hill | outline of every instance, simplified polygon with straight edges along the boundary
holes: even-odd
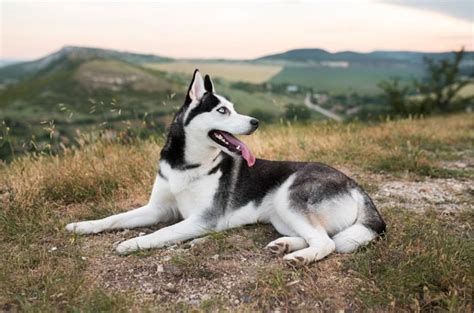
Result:
[[[18,152],[31,149],[36,150],[38,145],[44,146],[54,141],[54,145],[71,143],[76,136],[77,130],[84,131],[98,128],[102,131],[113,130],[133,129],[143,135],[159,135],[164,128],[168,117],[182,102],[190,77],[194,68],[185,73],[171,75],[157,70],[147,65],[170,60],[158,56],[134,54],[108,50],[76,47],[67,47],[36,61],[20,63],[0,68],[0,75],[4,82],[0,86],[0,121],[5,121],[5,126],[0,129],[0,158],[11,155],[12,146]],[[234,102],[240,112],[249,114],[256,108],[271,115],[280,113],[284,105],[290,101],[283,96],[262,92],[249,93],[232,87],[228,82],[216,78],[215,84],[219,93],[228,97]],[[14,144],[5,144],[5,138]]]
[[[148,62],[161,62],[170,60],[172,59],[164,57],[148,54],[140,54],[95,48],[71,46],[66,46],[58,51],[37,60],[12,64],[2,67],[0,71],[0,84],[5,84],[15,82],[28,76],[36,73],[47,68],[52,64],[63,59],[74,60],[78,61],[92,59],[96,58],[116,60],[139,65]]]
[[[346,51],[331,53],[322,49],[296,49],[280,53],[268,55],[255,59],[255,61],[287,61],[308,63],[309,62],[336,61],[345,61],[354,64],[394,65],[411,64],[422,65],[425,57],[437,60],[448,59],[453,57],[452,52],[432,53],[409,51],[377,51],[366,53],[362,53],[350,51]],[[474,52],[466,52],[465,59],[465,66],[473,66],[472,62],[474,59]]]
[[[377,86],[380,81],[396,77],[403,82],[410,82],[415,79],[422,79],[425,73],[424,59],[429,58],[435,60],[445,60],[453,58],[453,52],[429,53],[409,51],[376,51],[368,53],[362,53],[347,51],[333,53],[320,49],[298,49],[280,53],[264,56],[254,60],[255,62],[277,64],[284,65],[283,69],[269,81],[279,84],[295,84],[311,88],[317,91],[322,91],[339,94],[350,93],[368,94],[373,95],[381,92]],[[474,77],[474,52],[466,52],[460,70],[463,75]]]
[[[21,151],[25,145],[31,148],[31,141],[40,142],[49,141],[52,129],[57,133],[57,141],[69,142],[78,129],[84,130],[101,124],[108,129],[120,127],[123,121],[138,121],[144,118],[153,119],[156,127],[163,128],[163,123],[159,121],[159,117],[169,114],[179,102],[172,95],[179,94],[179,100],[183,97],[183,85],[179,81],[168,78],[161,72],[142,67],[141,62],[165,60],[159,57],[88,48],[68,47],[39,60],[11,65],[0,69],[0,76],[6,81],[0,90],[0,117],[10,129],[9,136],[16,142],[14,146]],[[8,154],[5,145],[0,144],[0,156]]]
[[[386,107],[379,96],[380,90],[376,84],[395,76],[406,82],[423,77],[422,54],[415,52],[375,52],[367,54],[351,52],[332,53],[319,49],[295,50],[254,60],[243,61],[207,60],[198,61],[174,60],[158,56],[82,47],[65,47],[54,53],[35,61],[14,64],[0,68],[0,121],[6,121],[0,130],[0,158],[11,155],[13,149],[18,151],[35,150],[38,145],[47,146],[54,140],[54,146],[72,143],[78,131],[98,129],[102,132],[112,130],[125,129],[141,136],[160,134],[173,110],[181,104],[192,70],[198,65],[209,72],[214,79],[218,92],[234,102],[239,112],[251,115],[268,122],[288,118],[284,113],[288,104],[302,105],[306,93],[312,91],[326,93],[331,99],[325,104],[327,109],[337,106],[341,113],[354,109],[367,115],[376,112],[386,112]],[[322,118],[318,113],[309,113],[312,118]],[[437,58],[449,54],[437,54]]]

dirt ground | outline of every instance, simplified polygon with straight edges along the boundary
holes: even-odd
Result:
[[[318,308],[322,310],[348,310],[362,308],[359,300],[353,297],[355,282],[359,277],[342,266],[348,255],[334,254],[319,263],[313,264],[304,269],[291,269],[277,256],[264,249],[265,245],[279,236],[270,225],[252,225],[165,248],[138,253],[127,256],[119,256],[114,251],[114,247],[123,240],[152,232],[165,225],[158,225],[154,227],[105,233],[81,238],[83,258],[87,265],[87,281],[107,291],[127,294],[134,298],[137,310],[142,304],[158,309],[186,310],[190,308],[247,310],[251,308],[279,310]],[[420,180],[401,179],[385,175],[363,175],[353,173],[356,178],[365,182],[376,204],[383,213],[394,208],[406,208],[418,214],[433,208],[443,214],[449,214],[461,210],[474,210],[472,181],[465,179],[424,178]],[[474,165],[464,163],[456,166],[470,167]]]

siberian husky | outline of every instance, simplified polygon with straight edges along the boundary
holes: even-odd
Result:
[[[283,162],[256,159],[246,144],[233,135],[250,135],[259,127],[258,119],[236,113],[233,104],[215,92],[213,84],[208,74],[203,78],[197,69],[188,90],[184,104],[175,115],[165,144],[161,152],[158,171],[148,204],[139,208],[102,219],[68,224],[66,230],[79,234],[91,234],[113,229],[138,227],[164,222],[177,222],[153,233],[127,240],[119,244],[116,249],[118,253],[125,254],[138,250],[162,247],[201,236],[207,233],[259,222],[272,224],[283,236],[269,243],[267,248],[275,254],[285,254],[284,259],[294,266],[299,266],[323,259],[332,252],[350,252],[374,239],[385,231],[385,223],[370,198],[355,181],[330,166],[319,163]]]

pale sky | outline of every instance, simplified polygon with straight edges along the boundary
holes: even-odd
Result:
[[[81,1],[73,0],[51,1],[0,1],[1,32],[0,37],[0,58],[31,59],[42,57],[66,45],[88,46],[182,58],[252,58],[297,48],[322,48],[333,52],[347,50],[366,52],[376,50],[444,51],[458,49],[463,46],[468,50],[474,50],[474,1],[456,0],[323,0],[316,1],[294,0],[245,0],[235,1],[215,0],[199,1],[195,0],[129,1]]]

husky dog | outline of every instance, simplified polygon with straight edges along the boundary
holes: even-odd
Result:
[[[116,249],[118,253],[125,254],[138,250],[162,247],[201,236],[207,233],[259,222],[272,224],[278,232],[284,236],[269,243],[267,247],[274,253],[285,254],[284,259],[293,265],[300,266],[322,259],[334,251],[350,252],[374,239],[385,231],[385,223],[370,198],[355,181],[330,166],[318,163],[282,162],[256,159],[246,144],[233,135],[251,135],[258,127],[259,123],[257,119],[237,113],[232,103],[216,93],[212,82],[208,74],[203,78],[197,69],[188,90],[184,104],[176,114],[171,125],[166,142],[161,152],[158,172],[148,204],[136,209],[102,219],[68,224],[66,230],[79,234],[91,234],[113,229],[147,226],[161,222],[177,222],[153,233],[128,240],[119,244]]]

